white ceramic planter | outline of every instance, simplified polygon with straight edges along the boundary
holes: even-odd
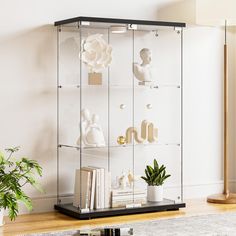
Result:
[[[163,186],[148,186],[147,189],[147,200],[151,202],[159,202],[163,201]]]
[[[1,227],[4,223],[3,219],[4,215],[4,210],[2,208],[0,211],[0,225]]]

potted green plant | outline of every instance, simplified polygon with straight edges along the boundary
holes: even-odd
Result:
[[[0,211],[1,209],[0,218],[0,225],[4,224],[3,223],[3,218],[4,210],[8,209],[8,214],[10,219],[14,221],[18,213],[18,205],[20,201],[26,206],[28,210],[32,210],[32,203],[30,197],[26,195],[22,187],[28,184],[31,185],[41,192],[43,191],[40,185],[35,178],[38,176],[42,177],[42,168],[37,161],[28,159],[29,158],[22,157],[18,159],[12,155],[19,150],[19,147],[15,147],[13,148],[5,149],[8,154],[6,157],[1,151],[0,154]]]
[[[163,165],[159,166],[159,165],[156,159],[154,159],[154,166],[147,165],[145,171],[145,176],[140,177],[147,182],[146,183],[148,184],[147,191],[147,199],[148,201],[157,202],[163,201],[163,185],[165,180],[171,176],[172,175],[167,174],[166,171],[166,167]]]

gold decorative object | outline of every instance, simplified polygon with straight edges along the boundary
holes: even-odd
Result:
[[[88,76],[88,84],[91,85],[102,85],[102,73],[89,73]]]
[[[129,127],[126,131],[126,143],[131,143],[132,141],[132,135],[137,143],[142,143],[146,140],[151,143],[154,142],[155,142],[159,139],[157,139],[158,135],[158,129],[153,126],[155,125],[151,122],[146,121],[148,120],[143,120],[141,124],[141,137],[139,137],[137,128],[133,127]]]
[[[122,145],[126,144],[126,138],[123,136],[119,136],[117,139],[117,143],[120,145]]]
[[[149,140],[147,141],[151,143],[157,141],[157,137],[158,129],[156,128],[154,128],[154,124],[150,122],[146,121],[148,120],[143,120],[141,126],[141,138],[145,140]]]
[[[132,135],[133,135],[136,142],[139,143],[143,143],[144,141],[143,139],[138,137],[138,132],[137,128],[133,127],[129,127],[126,131],[126,143],[131,143],[132,141]]]

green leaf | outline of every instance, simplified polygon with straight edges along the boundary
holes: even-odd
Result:
[[[171,176],[172,175],[165,175],[167,176],[163,177],[163,180],[165,180]]]
[[[159,170],[159,174],[160,174],[167,168],[163,165],[162,165]]]
[[[6,161],[3,153],[1,151],[0,153],[0,165],[3,165]]]
[[[147,178],[149,179],[150,177],[149,173],[147,169],[145,169],[145,173]]]
[[[154,172],[154,170],[151,166],[147,166],[147,170],[149,174],[150,178]]]
[[[154,159],[154,167],[155,171],[159,170],[159,167],[158,163],[156,159]]]
[[[164,169],[162,173],[162,179],[166,174],[166,170]]]
[[[13,193],[8,192],[6,193],[1,195],[0,206],[5,209],[8,209],[9,211],[9,218],[12,220],[14,220],[16,217],[18,213],[18,205],[16,197]]]
[[[16,147],[4,149],[8,152],[9,152],[13,153],[19,151],[20,147],[21,146],[18,146]]]
[[[143,176],[141,176],[142,179],[147,182],[148,180],[149,179]]]
[[[33,208],[31,199],[23,193],[24,194],[20,195],[18,200],[22,202],[23,202],[23,203],[29,211],[32,211]]]
[[[44,189],[42,188],[41,184],[36,181],[31,185],[35,188],[35,189],[42,193],[45,193]]]

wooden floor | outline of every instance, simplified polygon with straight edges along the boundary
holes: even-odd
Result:
[[[147,220],[169,218],[184,217],[209,214],[214,214],[228,212],[236,212],[236,205],[226,205],[212,204],[206,203],[205,199],[192,200],[186,201],[187,207],[178,211],[172,211],[132,215],[115,217],[94,219],[92,220],[77,220],[73,218],[63,215],[59,213],[55,212],[40,214],[23,215],[19,216],[15,222],[11,222],[7,219],[5,219],[6,223],[3,227],[0,228],[0,235],[11,236],[15,235],[19,235],[38,232],[45,232],[65,230],[72,229],[78,229],[83,226],[99,226],[124,223],[138,221],[143,221]]]

